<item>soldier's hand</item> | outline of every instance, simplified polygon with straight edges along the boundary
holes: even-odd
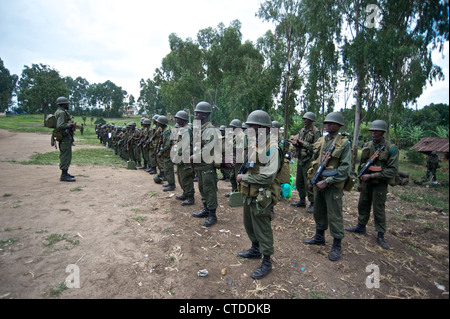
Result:
[[[316,184],[317,189],[320,191],[325,189],[328,185],[328,183],[324,180],[321,181]]]
[[[359,192],[363,191],[362,190],[362,183],[358,183],[357,190]]]
[[[370,181],[373,177],[373,174],[365,174],[361,176],[361,179],[366,182]]]
[[[236,180],[239,184],[242,180],[243,174],[238,174],[236,178]]]

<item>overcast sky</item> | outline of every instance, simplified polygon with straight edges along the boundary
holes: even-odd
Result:
[[[254,16],[263,0],[106,0],[0,0],[1,15],[0,24],[0,57],[9,71],[20,76],[25,65],[42,63],[58,70],[61,76],[82,77],[91,83],[102,83],[109,80],[135,96],[136,101],[139,96],[139,80],[153,78],[154,70],[160,66],[162,58],[170,52],[168,40],[169,34],[175,33],[184,40],[189,37],[195,39],[198,31],[209,27],[216,28],[221,22],[228,26],[235,18],[242,23],[243,40],[255,41],[273,26]],[[449,103],[448,42],[442,59],[442,53],[434,52],[434,62],[442,67],[446,77],[445,81],[435,82],[432,87],[428,86],[418,103],[419,108],[430,103]]]

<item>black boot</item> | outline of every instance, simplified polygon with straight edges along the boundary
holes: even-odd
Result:
[[[259,248],[259,243],[257,242],[252,242],[252,244],[251,248],[245,251],[239,252],[238,251],[237,256],[243,258],[256,259],[260,259],[262,255],[261,254]]]
[[[340,258],[341,248],[341,239],[338,239],[334,238],[333,243],[332,249],[329,254],[328,257],[330,261],[335,261],[339,259]]]
[[[380,232],[378,232],[377,241],[378,244],[384,249],[389,249],[389,245],[387,243],[384,238],[384,233]]]
[[[251,277],[254,279],[261,279],[268,275],[272,270],[272,264],[270,259],[270,255],[264,255],[261,265],[252,273]]]
[[[314,213],[314,203],[310,203],[310,206],[307,208],[306,213],[312,213],[310,214]]]
[[[175,190],[176,187],[175,184],[165,184],[168,185],[164,188],[163,189],[164,192],[171,191]]]
[[[157,167],[151,167],[149,173],[150,174],[152,175],[157,173],[156,168]]]
[[[316,233],[315,234],[311,239],[307,240],[304,241],[305,244],[318,245],[325,245],[325,243],[324,230],[322,230],[316,229]]]
[[[183,201],[187,199],[187,196],[184,194],[180,195],[176,195],[175,197],[178,201],[179,200]]]
[[[67,170],[62,170],[62,175],[61,173],[60,181],[69,182],[74,182],[76,181],[74,177],[69,176],[69,173],[68,175]]]
[[[202,225],[206,227],[209,227],[217,223],[216,209],[207,210],[209,211],[209,214],[207,218]]]
[[[191,196],[187,196],[186,200],[181,203],[182,207],[183,206],[193,205],[195,203],[195,199],[193,195]]]
[[[299,207],[305,207],[306,205],[305,199],[304,198],[300,198],[300,200],[298,202],[290,204],[292,205],[290,206]]]
[[[347,231],[352,232],[358,233],[365,234],[366,234],[366,226],[359,223],[356,226],[344,229]]]
[[[192,213],[193,218],[194,217],[201,218],[205,218],[209,216],[209,212],[207,208],[206,204],[204,204],[204,207],[202,211],[195,213],[197,212]]]

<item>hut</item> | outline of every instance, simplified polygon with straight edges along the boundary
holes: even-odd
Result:
[[[449,160],[449,138],[428,137],[424,137],[416,144],[411,148],[416,150],[426,155],[430,155],[432,151],[436,151],[437,154],[440,160]]]

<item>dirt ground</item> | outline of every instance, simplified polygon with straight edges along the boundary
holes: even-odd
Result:
[[[209,229],[201,226],[203,219],[193,218],[190,213],[201,210],[201,200],[197,190],[195,206],[182,207],[174,195],[181,193],[179,185],[174,192],[165,193],[144,170],[128,170],[124,167],[72,166],[69,172],[76,176],[76,183],[60,183],[58,165],[45,166],[21,165],[17,161],[26,160],[32,154],[52,151],[47,134],[15,133],[0,130],[0,299],[93,298],[220,299],[248,299],[253,298],[276,299],[449,299],[449,251],[448,212],[437,211],[434,207],[420,209],[389,194],[387,205],[387,240],[391,249],[384,250],[376,244],[376,233],[371,220],[366,236],[346,232],[341,260],[330,262],[327,257],[333,239],[326,231],[327,245],[322,247],[304,245],[303,241],[313,235],[315,227],[313,217],[305,208],[295,208],[288,205],[299,198],[296,191],[291,199],[283,200],[276,206],[273,223],[275,246],[272,274],[257,282],[249,276],[261,261],[240,259],[235,254],[250,247],[250,243],[243,227],[241,207],[230,207],[224,195],[232,189],[230,183],[218,181],[218,223]],[[344,198],[344,227],[355,225],[357,218],[357,192],[346,192]],[[63,290],[58,294],[52,294],[52,290],[74,273],[65,272],[68,265],[78,265],[80,286]],[[198,270],[207,269],[207,277],[198,277]],[[369,275],[376,277],[379,269],[379,288]],[[58,235],[63,239],[57,242],[50,242]],[[87,146],[74,146],[75,150]]]

